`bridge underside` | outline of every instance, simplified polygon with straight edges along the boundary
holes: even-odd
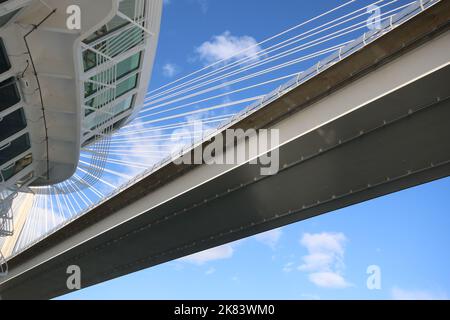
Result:
[[[278,128],[280,132],[280,172],[273,176],[261,176],[260,166],[245,163],[231,166],[199,166],[186,169],[182,166],[169,165],[139,182],[9,261],[10,271],[8,277],[0,281],[0,293],[3,299],[47,299],[67,293],[67,266],[78,265],[82,272],[82,286],[86,287],[133,272],[252,235],[450,175],[450,85],[448,14],[450,10],[436,7],[436,11],[428,11],[406,25],[393,30],[372,46],[364,49],[347,61],[342,61],[236,125],[245,128]],[[391,57],[416,41],[420,43],[399,56]],[[436,35],[427,37],[441,27],[445,30]],[[381,64],[382,55],[388,60]]]
[[[66,269],[68,265],[75,264],[81,267],[84,287],[212,247],[357,203],[450,175],[450,125],[450,86],[450,66],[442,69],[311,132],[281,147],[280,152],[281,171],[275,176],[262,177],[258,166],[246,164],[184,194],[57,257],[50,262],[32,270],[18,283],[13,280],[1,289],[3,298],[48,298],[67,293],[66,282]]]

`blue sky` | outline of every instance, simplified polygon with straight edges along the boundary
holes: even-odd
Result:
[[[450,206],[447,200],[450,188],[450,178],[432,183],[340,210],[255,237],[217,248],[195,256],[172,262],[67,295],[64,299],[356,299],[426,298],[448,299],[450,295],[450,255],[447,247],[450,242]],[[192,72],[227,55],[228,51],[255,44],[301,22],[344,3],[344,1],[254,0],[167,0],[165,4],[158,53],[155,63],[150,91]],[[382,290],[368,290],[366,284],[367,276],[366,271],[369,265],[378,265],[381,271]],[[281,83],[273,83],[243,94],[232,95],[225,97],[232,101],[268,92]],[[271,77],[281,76],[306,69],[318,60],[313,60],[294,65],[291,69],[274,72]],[[356,0],[355,8],[360,8],[372,2]],[[338,44],[356,37],[353,33],[332,44]],[[225,87],[223,93],[240,87]],[[398,0],[395,7],[408,2]],[[325,49],[329,43],[313,50]],[[187,110],[196,110],[197,105]],[[351,5],[346,12],[352,11]],[[257,81],[266,81],[269,77]]]

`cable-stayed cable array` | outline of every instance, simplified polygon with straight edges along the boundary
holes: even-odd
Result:
[[[178,154],[236,120],[261,107],[335,63],[348,56],[419,12],[424,3],[430,5],[437,1],[419,1],[383,0],[368,2],[352,0],[276,34],[222,59],[213,62],[148,92],[142,109],[134,120],[104,141],[100,141],[82,150],[77,171],[70,180],[48,187],[33,188],[32,203],[26,213],[20,211],[25,197],[19,195],[14,204],[14,208],[27,217],[18,237],[13,254],[18,252],[104,201],[135,181],[149,174],[171,160],[172,154]],[[374,7],[381,11],[376,18],[382,28],[374,28],[370,22],[374,14]],[[95,173],[103,169],[103,176],[99,178]],[[92,161],[98,158],[102,161]]]

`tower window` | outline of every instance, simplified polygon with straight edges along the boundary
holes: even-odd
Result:
[[[20,97],[15,78],[12,77],[2,82],[0,82],[0,112],[5,110],[14,105],[20,102]]]
[[[30,146],[30,141],[28,133],[27,133],[14,140],[9,143],[0,145],[0,165],[3,165],[8,162],[30,149],[31,145]]]
[[[0,135],[0,141],[1,141],[9,137],[26,128],[27,125],[23,109],[21,108],[3,117],[3,119],[0,119],[0,128],[1,126]]]
[[[0,74],[5,72],[9,70],[11,67],[11,66],[4,44],[3,40],[0,37]]]

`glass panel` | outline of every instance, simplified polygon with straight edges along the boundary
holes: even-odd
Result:
[[[23,109],[21,108],[6,116],[0,122],[0,141],[1,141],[9,137],[26,128],[27,125]]]
[[[5,72],[9,70],[11,67],[9,59],[2,39],[0,37],[0,74]]]
[[[128,24],[129,22],[124,19],[117,16],[115,16],[112,20],[92,34],[92,35],[86,38],[85,43],[88,44],[115,31]]]
[[[14,163],[13,165],[8,168],[6,168],[1,171],[1,175],[5,181],[9,180],[9,179],[17,174],[23,170],[31,164],[33,160],[31,154],[28,154],[23,158]]]
[[[10,161],[21,154],[30,149],[30,141],[28,133],[23,135],[15,140],[7,144],[4,144],[0,146],[0,165],[3,165],[9,161]]]
[[[126,26],[122,32],[122,30],[115,35],[95,45],[93,49],[100,51],[105,55],[113,58],[122,53],[142,43],[144,39],[144,31],[136,26]],[[96,53],[88,49],[83,52],[84,68],[86,72],[99,64],[101,64],[107,60],[103,57],[98,58],[102,61],[97,61]]]
[[[138,74],[135,74],[135,75],[121,82],[117,85],[116,92],[116,97],[119,97],[135,88],[136,88],[137,84]]]
[[[82,52],[84,53],[83,54],[84,70],[87,71],[91,69],[97,65],[96,58],[96,53],[90,50],[86,50]]]
[[[126,99],[121,102],[114,107],[112,113],[113,111],[114,116],[118,116],[131,108],[134,100],[134,95]]]
[[[92,35],[85,39],[84,43],[89,43],[101,38],[102,37],[128,24],[128,21],[116,15],[113,19],[103,26]],[[124,14],[130,18],[134,20],[135,16],[136,0],[124,0],[119,3],[119,11]]]
[[[136,74],[119,83],[116,87],[116,93],[115,98],[117,98],[136,88],[137,84],[138,74]],[[102,93],[97,96],[89,100],[86,105],[93,108],[98,109],[102,107],[114,99],[110,95]],[[90,114],[94,111],[86,108],[85,112],[85,116]]]
[[[124,0],[120,2],[119,7],[119,11],[126,15],[127,16],[132,19],[134,19],[135,13],[136,4],[136,0]]]
[[[113,115],[113,117],[116,117],[123,113],[131,108],[134,100],[134,94],[116,105],[112,108],[111,112]],[[87,119],[87,123],[86,127],[91,128],[89,129],[94,130],[100,124],[98,123],[102,123],[105,121],[104,117],[100,116],[97,117],[95,116],[88,120]]]
[[[26,184],[30,182],[30,180],[32,180],[35,174],[33,173],[35,172],[30,172],[30,173],[23,177],[16,183],[16,187],[19,189],[23,187]]]
[[[16,82],[15,78],[10,78],[2,82],[0,82],[0,111],[3,111],[12,106],[20,102],[20,96],[15,82]]]
[[[140,65],[141,53],[139,52],[123,60],[117,64],[117,79],[119,79],[138,69]],[[103,86],[98,84],[89,82],[85,82],[85,97],[88,97],[96,92]],[[103,73],[95,76],[91,78],[92,81],[101,82],[101,79],[107,78],[109,72],[103,72]],[[111,83],[112,81],[108,82]]]
[[[134,71],[138,69],[140,65],[141,53],[139,52],[122,61],[117,64],[117,79],[119,79]]]
[[[125,123],[128,118],[128,117],[125,118],[120,120],[116,122],[113,126],[113,131],[115,131],[121,128]]]
[[[7,24],[20,9],[19,9],[12,12],[2,16],[0,16],[0,28]]]

